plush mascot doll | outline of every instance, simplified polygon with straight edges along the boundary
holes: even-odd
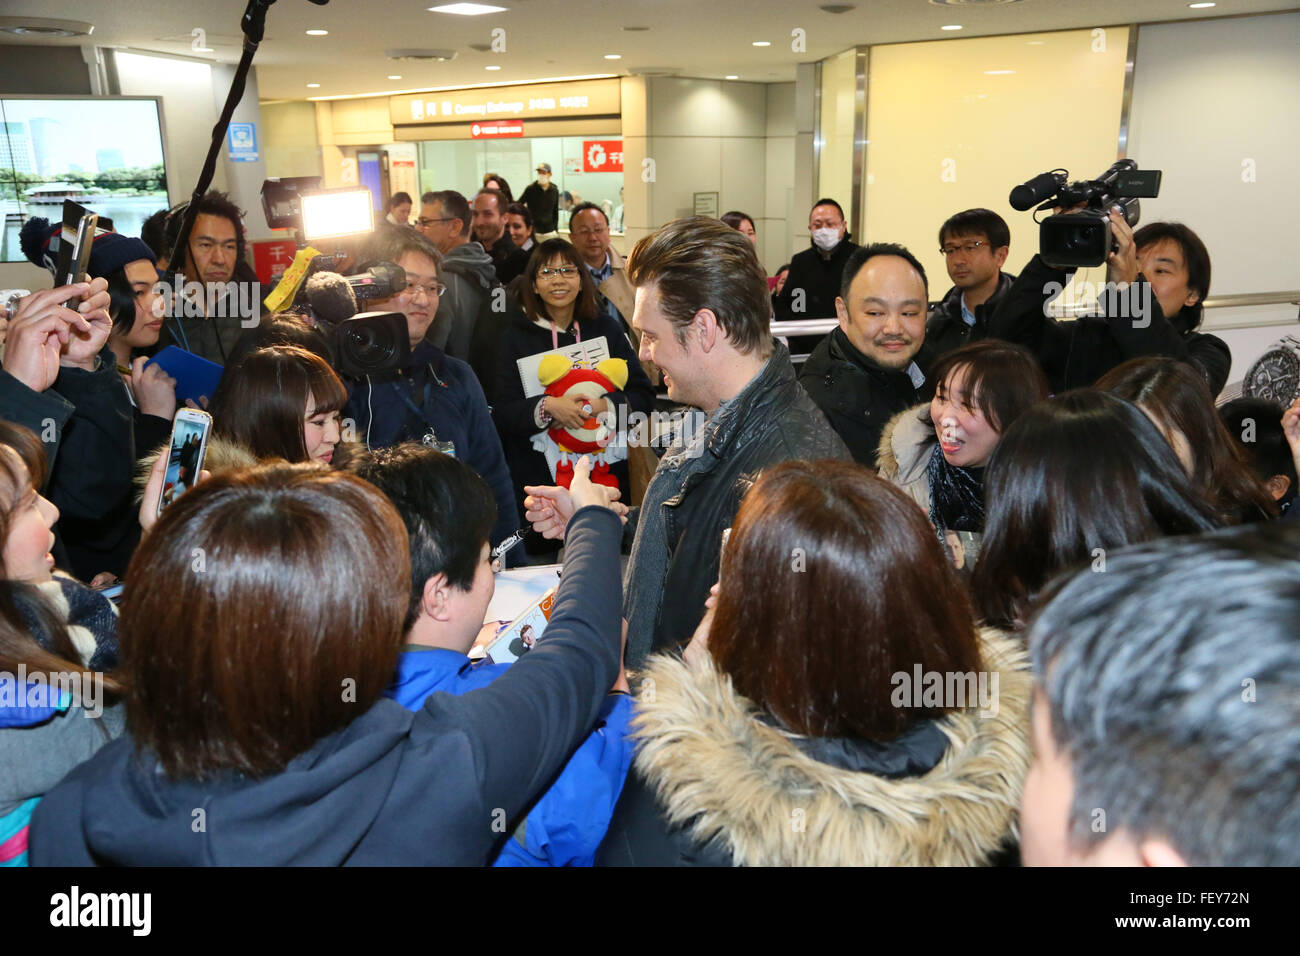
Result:
[[[626,457],[626,448],[620,444],[613,448],[608,447],[615,433],[591,416],[579,428],[565,429],[557,424],[545,433],[534,436],[533,446],[545,454],[557,485],[568,488],[572,480],[574,463],[584,455],[591,455],[594,463],[591,478],[592,482],[618,488],[618,480],[610,471],[610,464]],[[594,400],[609,392],[622,390],[626,385],[628,376],[627,363],[624,359],[613,358],[602,361],[593,369],[577,367],[562,354],[549,354],[543,358],[539,367],[539,379],[547,394],[554,397],[578,395]]]

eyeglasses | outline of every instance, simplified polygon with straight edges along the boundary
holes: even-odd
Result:
[[[421,227],[425,227],[436,223],[452,221],[455,217],[431,218],[425,218],[421,217],[416,220],[417,226]]]
[[[406,295],[413,296],[420,292],[425,293],[430,299],[440,297],[445,291],[447,287],[440,282],[429,283],[425,284],[412,282],[407,284],[406,291]]]
[[[940,251],[946,257],[951,257],[961,250],[968,254],[972,254],[982,246],[988,245],[985,241],[973,241],[960,244],[950,244],[941,247]]]
[[[577,274],[577,269],[571,266],[565,266],[557,268],[542,268],[538,274],[541,278],[549,278],[558,276],[567,278]]]

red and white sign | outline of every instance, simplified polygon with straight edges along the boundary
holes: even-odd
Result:
[[[260,283],[268,287],[277,283],[293,260],[297,251],[296,243],[292,240],[272,240],[252,242],[255,269]]]
[[[471,125],[471,135],[473,139],[486,138],[524,137],[523,123],[519,121],[500,120],[475,123]]]
[[[583,172],[623,172],[623,140],[607,140],[605,141],[583,141]]]

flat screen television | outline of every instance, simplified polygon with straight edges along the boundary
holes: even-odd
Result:
[[[72,199],[113,222],[117,232],[138,237],[142,223],[155,211],[169,206],[162,129],[161,106],[158,97],[0,97],[0,202],[4,215],[4,229],[0,244],[0,262],[25,261],[19,242],[19,230],[28,218],[41,217],[58,222],[64,199]]]

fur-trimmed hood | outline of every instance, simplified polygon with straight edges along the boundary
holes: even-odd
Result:
[[[237,442],[211,434],[208,439],[207,447],[204,456],[203,469],[215,474],[219,472],[255,466],[259,462],[248,448]],[[170,443],[170,439],[138,460],[135,477],[136,493],[137,498],[141,497],[151,472],[159,456],[165,453]]]
[[[929,514],[930,496],[927,468],[934,439],[933,427],[925,423],[921,418],[930,405],[926,403],[914,406],[894,416],[884,428],[878,450],[878,473],[880,477],[904,489]]]
[[[739,865],[981,865],[1017,832],[1017,812],[1030,759],[1029,716],[1031,685],[1027,655],[1019,641],[988,629],[979,633],[985,669],[999,673],[996,715],[981,718],[977,707],[952,713],[937,723],[950,743],[940,762],[924,775],[895,779],[841,769],[804,754],[789,734],[759,719],[754,708],[710,662],[694,668],[671,656],[655,657],[645,671],[654,694],[642,693],[633,727],[639,745],[634,768],[655,794],[661,812],[671,826],[685,827],[696,845],[717,840]]]

